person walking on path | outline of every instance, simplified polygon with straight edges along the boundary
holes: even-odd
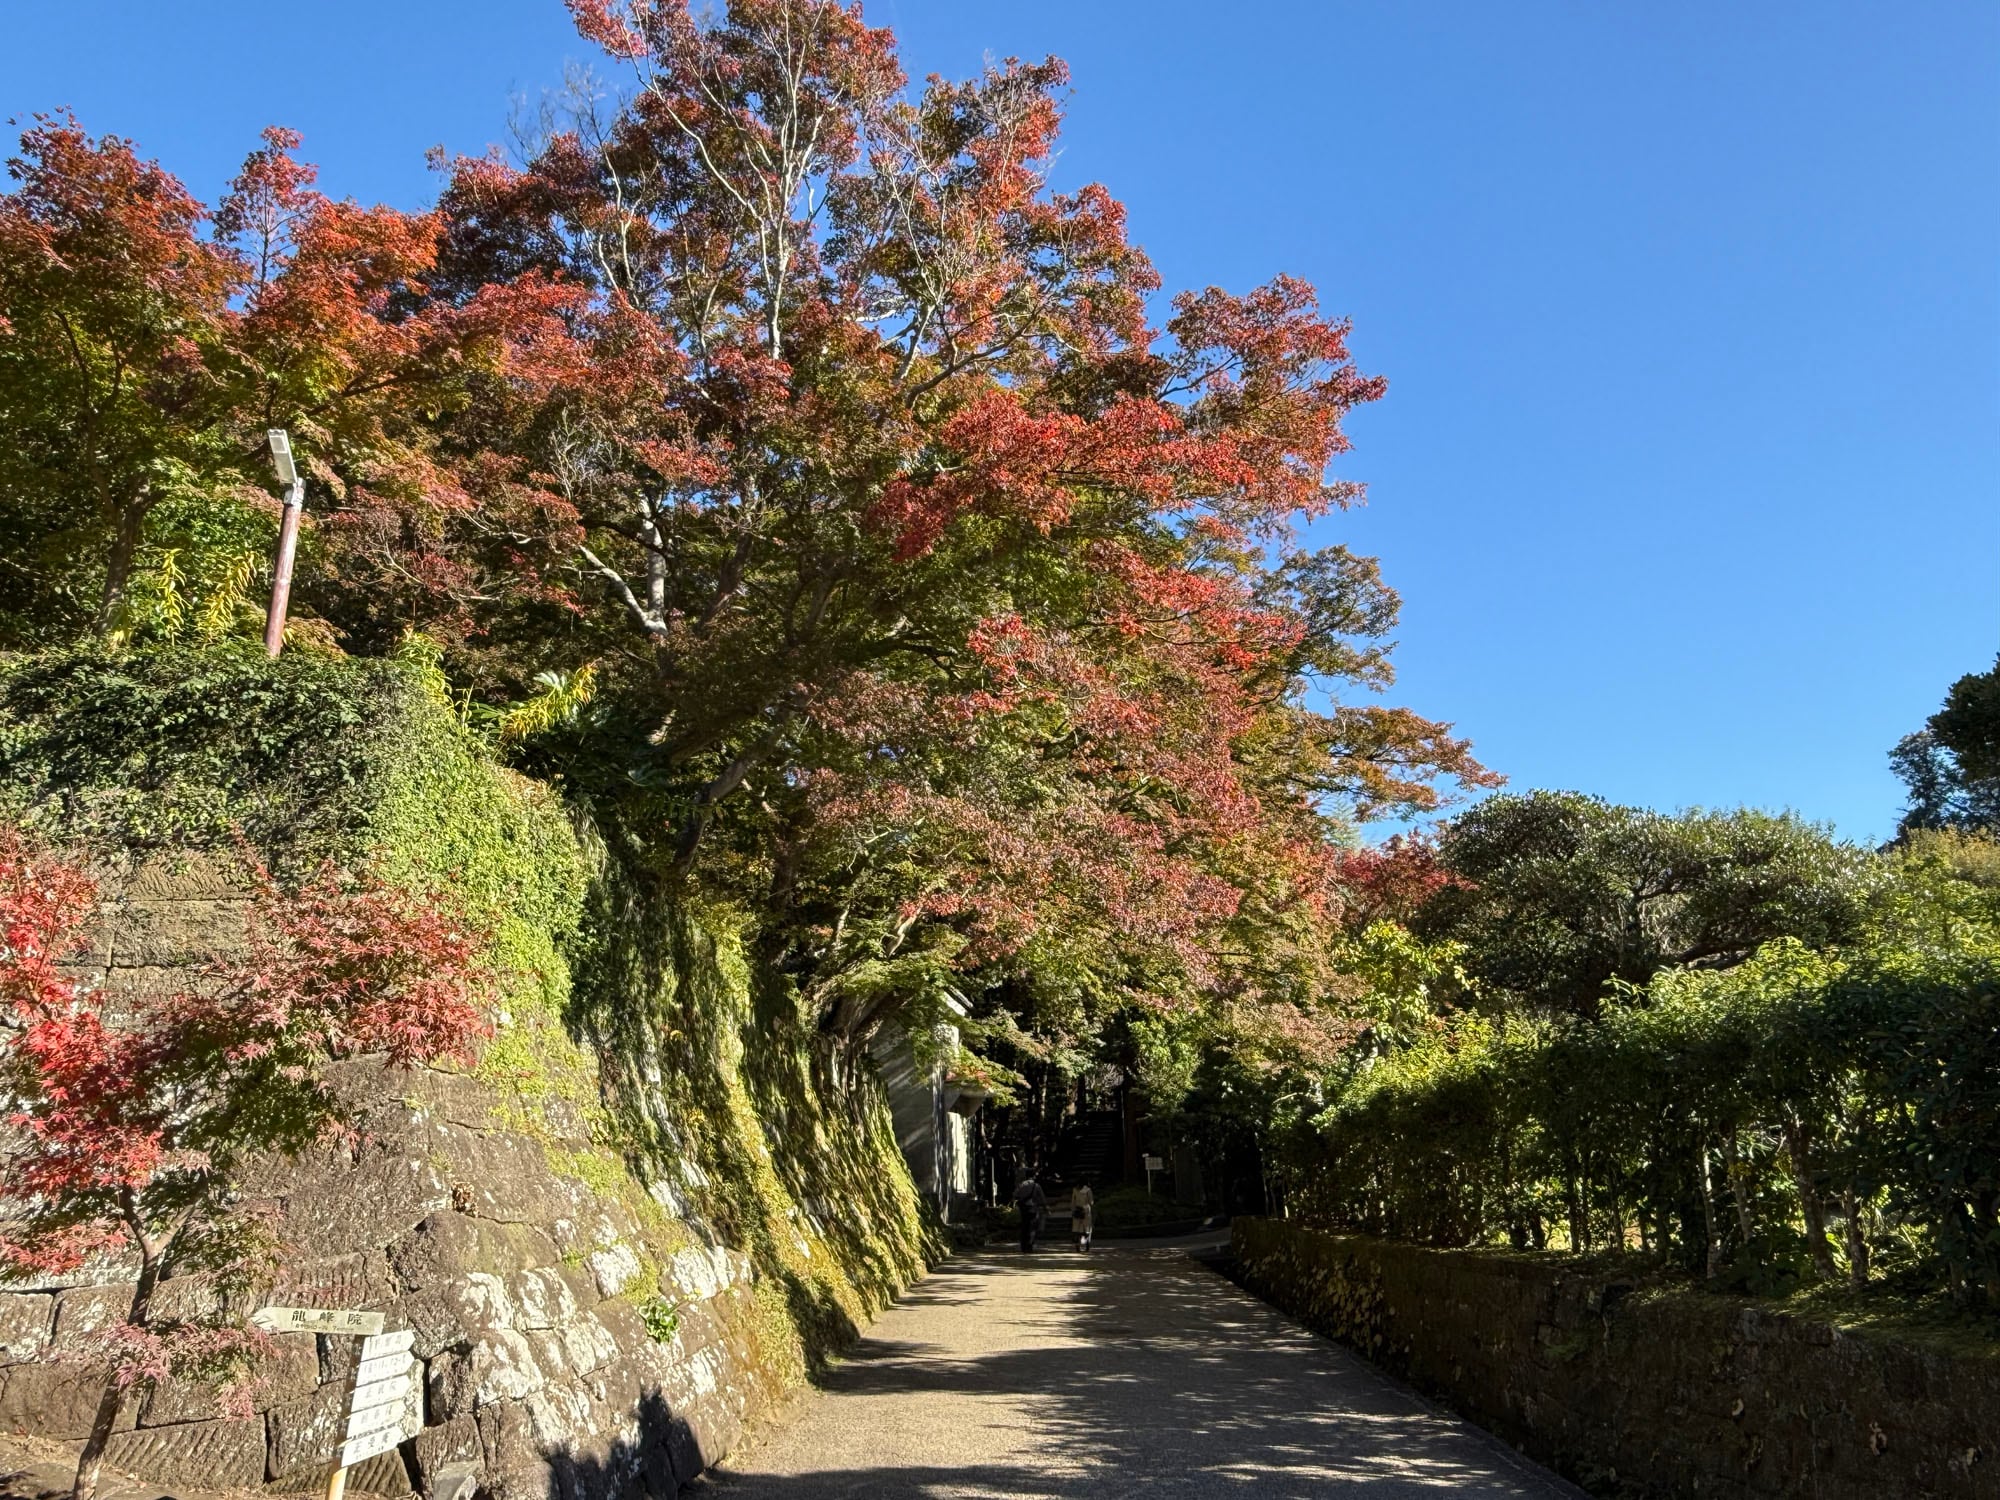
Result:
[[[1020,1246],[1023,1254],[1034,1252],[1036,1240],[1044,1225],[1048,1206],[1046,1194],[1031,1171],[1018,1184],[1013,1195],[1020,1219]]]
[[[1094,1192],[1088,1183],[1080,1183],[1072,1190],[1070,1204],[1070,1231],[1078,1251],[1087,1252],[1090,1246],[1094,1225]]]

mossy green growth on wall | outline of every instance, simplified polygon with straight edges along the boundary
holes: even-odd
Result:
[[[397,663],[351,662],[296,652],[273,663],[253,651],[234,647],[118,652],[84,648],[0,661],[0,796],[9,815],[46,837],[128,856],[230,846],[239,837],[271,858],[309,865],[327,857],[350,857],[365,843],[384,788],[402,767],[421,762],[421,746],[446,716],[430,713],[415,673]]]
[[[591,872],[573,996],[573,1027],[601,1062],[618,1140],[640,1175],[709,1234],[750,1254],[760,1272],[758,1345],[773,1373],[816,1368],[941,1253],[895,1142],[886,1108],[872,1075],[831,1079],[787,985],[758,971],[744,954],[742,914],[669,896],[647,870],[629,865],[586,824],[583,843]]]
[[[82,649],[0,662],[0,812],[54,842],[87,846],[101,857],[129,859],[246,844],[281,874],[299,874],[323,860],[372,865],[391,880],[437,891],[495,936],[495,957],[520,997],[557,1014],[567,1004],[567,960],[583,906],[583,868],[567,813],[549,789],[496,766],[417,668],[397,662],[343,660],[297,652],[274,661],[232,645],[117,652]]]
[[[489,932],[504,982],[495,1033],[475,1071],[493,1097],[493,1127],[539,1139],[555,1171],[625,1206],[647,1243],[628,1247],[647,1270],[629,1294],[644,1309],[664,1292],[659,1273],[678,1250],[713,1241],[747,1252],[760,1275],[749,1338],[766,1373],[780,1380],[819,1363],[921,1271],[937,1251],[872,1077],[831,1078],[786,985],[746,961],[739,915],[704,907],[612,853],[586,809],[497,764],[487,744],[464,726],[420,664],[288,655],[278,661],[224,647],[115,653],[82,650],[0,661],[0,815],[58,843],[84,845],[114,865],[248,843],[282,878],[334,859],[446,897]]]

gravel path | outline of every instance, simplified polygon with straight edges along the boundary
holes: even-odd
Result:
[[[1018,1500],[1022,1497],[1227,1497],[1244,1500],[1353,1495],[1361,1500],[1450,1495],[1477,1500],[1578,1500],[1581,1493],[1173,1250],[1100,1250],[1087,1257],[1056,1248],[1030,1258],[992,1250],[949,1261],[891,1309],[785,1426],[725,1466],[702,1492],[722,1500]]]

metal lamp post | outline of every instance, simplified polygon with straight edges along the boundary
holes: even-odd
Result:
[[[287,432],[283,429],[269,429],[267,435],[274,469],[280,482],[287,486],[275,563],[273,585],[264,639],[267,656],[276,659],[281,651],[303,502],[304,480],[297,474]]]

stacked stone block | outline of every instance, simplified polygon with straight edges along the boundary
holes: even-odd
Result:
[[[1488,1250],[1441,1250],[1315,1231],[1285,1220],[1237,1220],[1232,1239],[1244,1282],[1311,1327],[1348,1345],[1600,1495],[1642,1500],[1687,1496],[1874,1500],[1888,1496],[1972,1500],[2000,1498],[2000,1348],[1934,1344],[1792,1315],[1742,1299],[1660,1286],[1624,1267],[1560,1256]]]
[[[585,1113],[553,1100],[523,1121],[494,1087],[462,1072],[392,1070],[360,1058],[334,1070],[355,1142],[328,1144],[245,1183],[246,1197],[275,1207],[289,1257],[257,1302],[383,1310],[389,1329],[412,1328],[423,1377],[406,1418],[412,1439],[352,1472],[349,1490],[388,1496],[431,1491],[444,1470],[468,1466],[492,1500],[589,1500],[589,1496],[670,1496],[735,1444],[747,1416],[779,1391],[761,1347],[752,1263],[674,1215],[675,1195],[662,1187],[655,1202],[593,1140]],[[290,1333],[251,1391],[251,1416],[226,1416],[212,1390],[171,1381],[129,1398],[106,1458],[112,1466],[170,1486],[312,1490],[324,1485],[341,1432],[356,1340]],[[0,1430],[78,1441],[88,1433],[103,1378],[90,1359],[91,1335],[124,1315],[131,1284],[108,1266],[89,1279],[0,1292]],[[187,982],[203,960],[242,943],[242,893],[200,861],[142,871],[127,884],[81,970],[116,993]],[[612,1164],[624,1191],[606,1194],[557,1168],[585,1157]],[[192,1284],[165,1282],[160,1306],[193,1296]]]

